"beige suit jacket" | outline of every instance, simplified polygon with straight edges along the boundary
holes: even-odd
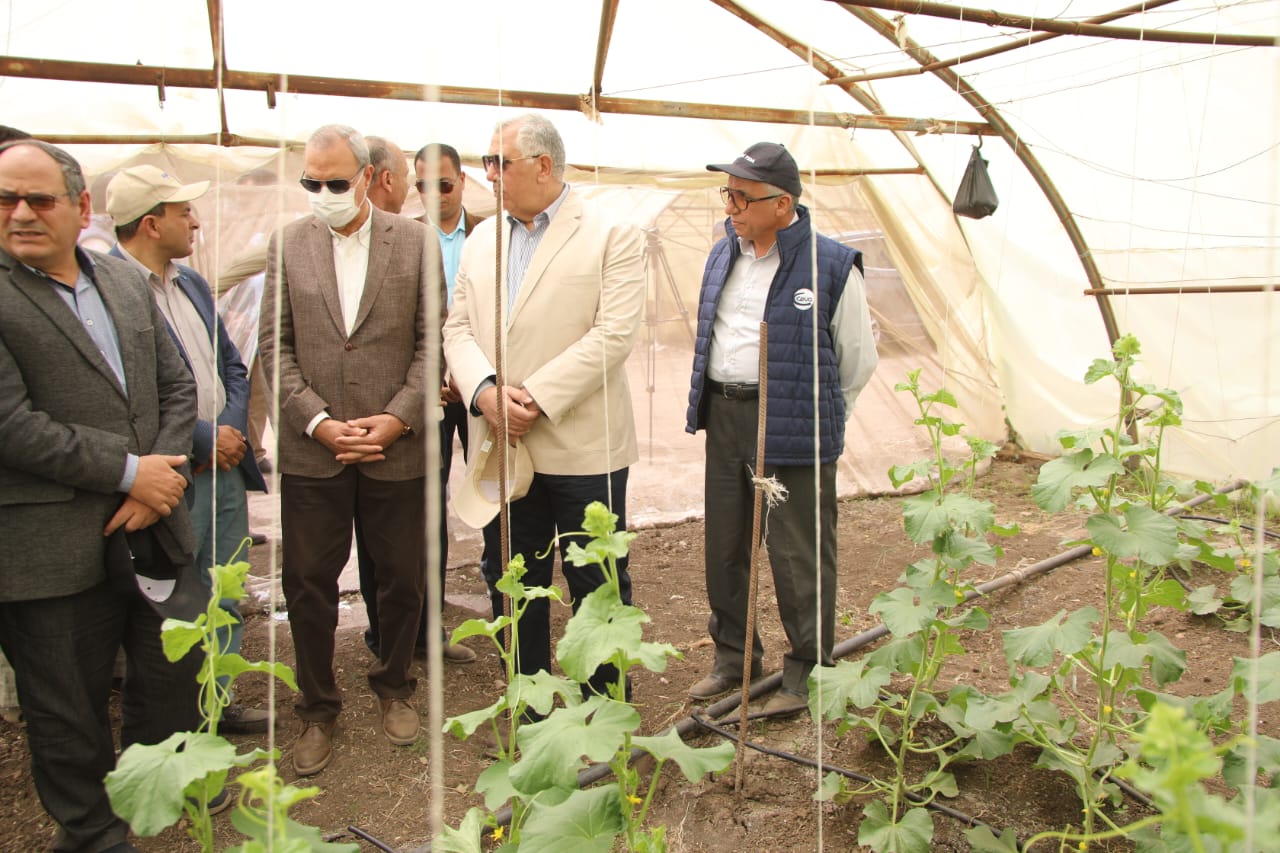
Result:
[[[571,190],[549,225],[529,265],[514,305],[505,317],[505,382],[526,388],[544,413],[524,439],[537,473],[567,475],[601,474],[633,464],[638,458],[633,414],[625,364],[639,331],[646,293],[640,231],[630,224],[606,221],[598,209]],[[445,326],[445,354],[464,401],[471,401],[482,382],[495,375],[495,229],[503,227],[503,255],[508,253],[510,228],[505,214],[480,222],[464,244],[452,308]],[[470,459],[488,432],[483,417],[471,416]],[[505,311],[505,282],[501,289]]]
[[[271,238],[261,314],[259,346],[264,372],[279,401],[279,466],[282,473],[321,478],[338,475],[343,467],[323,445],[306,435],[306,427],[321,411],[342,420],[389,412],[408,424],[413,432],[388,447],[384,461],[363,463],[360,471],[376,479],[399,481],[425,476],[426,389],[430,389],[433,416],[438,416],[438,338],[428,330],[428,314],[440,317],[439,309],[428,309],[425,242],[428,233],[423,224],[374,209],[368,267],[357,318],[349,338],[345,332],[329,227],[312,215],[289,225]]]

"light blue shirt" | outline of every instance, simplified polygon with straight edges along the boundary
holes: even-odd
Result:
[[[47,281],[76,317],[104,358],[127,396],[127,384],[117,332],[112,318],[104,303],[92,275],[92,261],[78,252],[79,276],[73,288],[52,278],[40,270],[28,266],[33,273]],[[131,488],[136,478],[138,458],[135,454],[127,454],[125,469],[116,491],[127,493]]]
[[[569,193],[569,184],[564,184],[561,192],[549,206],[533,218],[533,230],[528,229],[523,223],[508,214],[507,219],[510,224],[510,241],[507,272],[508,310],[513,306],[532,258],[551,221]]]
[[[435,226],[439,237],[441,256],[446,281],[448,306],[452,308],[456,276],[460,263],[461,252],[465,238],[466,215],[464,210],[460,215],[457,225],[450,233],[446,233],[437,225]]]

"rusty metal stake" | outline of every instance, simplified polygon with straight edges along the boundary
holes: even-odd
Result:
[[[764,469],[767,401],[767,323],[760,322],[758,371],[759,383],[756,460],[753,475],[754,486],[753,515],[746,626],[744,643],[739,728],[739,737],[736,750],[734,791],[740,793],[742,789],[743,767],[748,720],[748,708],[754,646],[756,607],[759,576],[759,561],[762,550],[761,523],[763,508],[763,473]]]

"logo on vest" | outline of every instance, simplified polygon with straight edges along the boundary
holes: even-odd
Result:
[[[806,311],[811,309],[815,302],[815,293],[810,289],[804,288],[796,291],[793,297],[793,304],[796,309],[802,311]]]

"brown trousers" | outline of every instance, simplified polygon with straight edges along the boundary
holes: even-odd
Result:
[[[314,478],[286,474],[281,477],[281,515],[284,565],[282,575],[296,657],[296,674],[301,696],[294,709],[306,721],[331,721],[341,712],[342,698],[333,672],[334,634],[338,620],[338,578],[350,556],[354,521],[359,518],[366,547],[376,567],[380,656],[368,674],[370,686],[380,698],[409,698],[417,686],[410,673],[425,584],[425,480],[387,481],[369,478],[354,464],[332,478]]]

